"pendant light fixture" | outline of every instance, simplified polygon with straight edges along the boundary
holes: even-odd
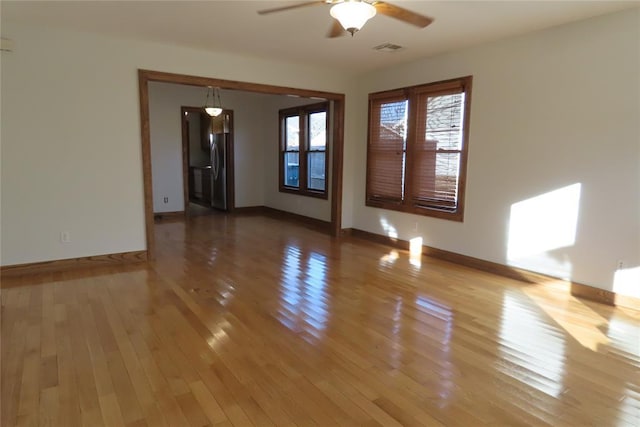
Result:
[[[330,15],[334,18],[338,20],[345,30],[349,32],[353,36],[355,32],[359,31],[366,22],[376,14],[376,10],[374,6],[364,1],[358,0],[346,0],[332,6],[330,10]]]
[[[208,85],[205,104],[203,108],[208,115],[213,117],[217,117],[222,113],[223,109],[221,105],[219,90],[217,87],[215,89]],[[211,104],[209,99],[211,93]]]

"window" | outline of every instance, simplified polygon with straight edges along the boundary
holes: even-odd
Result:
[[[472,76],[380,93],[369,94],[369,133],[367,151],[367,174],[366,205],[459,221],[463,221],[464,194],[468,144],[468,126]]]
[[[289,192],[316,197],[327,198],[327,180],[326,176],[327,166],[328,103],[316,104],[280,110],[280,192]]]

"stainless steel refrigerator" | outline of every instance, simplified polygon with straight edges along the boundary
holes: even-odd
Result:
[[[212,118],[211,164],[211,206],[218,209],[227,210],[227,166],[226,162],[229,139],[230,126],[228,113],[224,112],[220,116]]]

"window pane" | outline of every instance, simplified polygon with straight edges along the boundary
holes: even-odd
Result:
[[[321,112],[311,113],[309,116],[309,150],[326,150],[326,112]]]
[[[317,152],[309,152],[307,156],[308,180],[307,185],[309,189],[316,190],[325,190],[326,181],[325,172],[325,151],[320,152],[316,151]]]
[[[450,150],[462,150],[462,125],[464,98],[464,93],[453,94],[427,97],[426,106],[426,141],[433,141],[437,143],[437,149]]]
[[[284,153],[284,186],[299,187],[299,153],[295,152],[291,153]]]
[[[373,199],[383,199],[393,201],[401,201],[404,197],[406,149],[406,137],[408,102],[405,98],[397,101],[384,101],[373,103],[372,112],[373,125],[370,129],[370,133],[368,157],[368,198]]]
[[[285,119],[286,137],[286,146],[285,151],[299,151],[299,116],[290,116]]]
[[[393,142],[401,140],[406,144],[406,130],[408,106],[408,101],[404,100],[395,102],[385,103],[380,106],[380,139],[385,140],[389,140]]]

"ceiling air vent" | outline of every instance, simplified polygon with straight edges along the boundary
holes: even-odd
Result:
[[[384,43],[374,47],[373,46],[373,50],[375,50],[383,52],[397,52],[404,49],[403,47],[392,43]]]

